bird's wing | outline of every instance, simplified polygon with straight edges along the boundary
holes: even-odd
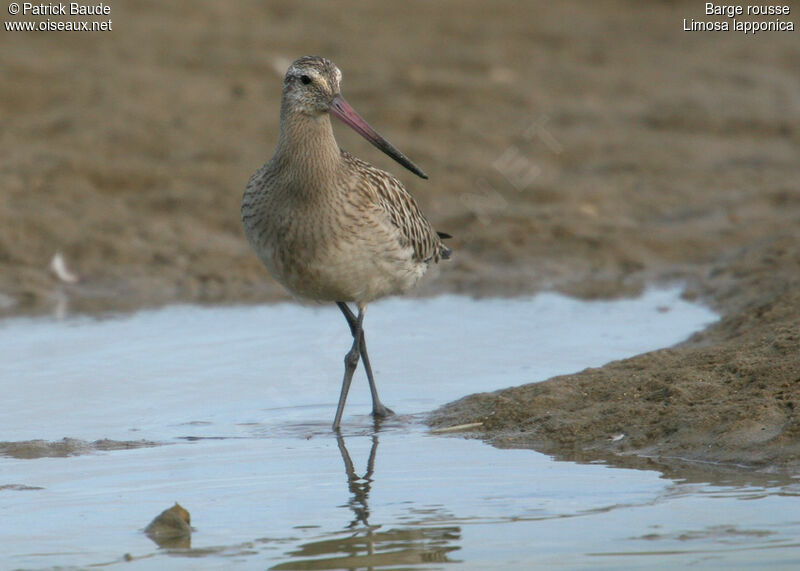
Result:
[[[358,181],[359,191],[373,195],[378,208],[387,216],[389,221],[397,229],[402,246],[412,246],[415,260],[427,262],[432,261],[437,262],[442,258],[448,258],[451,250],[441,243],[440,237],[425,217],[415,200],[395,177],[342,150],[342,159],[359,173]]]

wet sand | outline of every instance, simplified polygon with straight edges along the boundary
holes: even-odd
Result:
[[[800,159],[800,45],[795,32],[744,34],[683,32],[682,18],[702,18],[700,2],[635,3],[618,1],[541,4],[457,2],[302,7],[292,3],[130,2],[112,7],[113,31],[101,33],[5,33],[0,59],[0,146],[0,313],[5,314],[126,309],[182,301],[217,303],[286,299],[248,248],[239,226],[238,202],[249,175],[270,155],[277,135],[280,72],[299,54],[329,55],[344,71],[344,93],[360,113],[427,172],[431,181],[416,180],[343,128],[336,129],[342,147],[400,175],[438,229],[453,234],[454,259],[418,290],[419,295],[449,292],[502,296],[555,290],[591,299],[635,295],[647,284],[678,280],[688,284],[687,295],[703,300],[722,313],[722,321],[682,345],[541,383],[464,399],[434,414],[432,424],[484,422],[479,436],[499,445],[531,447],[566,458],[681,458],[768,468],[798,468],[798,425],[795,407],[800,395]],[[62,283],[47,267],[59,250],[80,282]]]

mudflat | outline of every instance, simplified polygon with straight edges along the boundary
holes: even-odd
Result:
[[[687,294],[719,310],[722,320],[681,345],[541,383],[465,398],[433,414],[432,425],[483,423],[473,434],[503,446],[526,446],[568,458],[687,459],[769,469],[796,470],[800,451],[800,298],[800,44],[794,31],[756,33],[684,31],[684,19],[707,19],[698,2],[603,2],[539,3],[463,1],[312,5],[247,1],[223,4],[201,1],[127,3],[111,7],[111,30],[100,32],[4,32],[0,60],[0,146],[0,314],[51,312],[57,305],[73,311],[119,310],[177,302],[259,302],[286,298],[250,251],[239,223],[239,200],[250,174],[270,156],[277,137],[280,78],[291,60],[306,53],[328,56],[344,71],[344,94],[362,115],[428,173],[430,181],[419,181],[343,128],[336,129],[342,147],[400,176],[438,229],[453,234],[454,259],[419,289],[420,296],[446,291],[482,295],[519,295],[550,289],[591,299],[635,295],[648,283],[686,282]],[[59,279],[48,267],[58,251],[77,281]]]

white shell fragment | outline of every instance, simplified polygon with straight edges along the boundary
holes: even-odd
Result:
[[[68,269],[65,258],[58,250],[51,260],[49,268],[57,278],[63,282],[72,284],[79,282],[79,277],[74,273]]]

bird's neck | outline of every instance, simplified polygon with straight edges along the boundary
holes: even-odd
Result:
[[[288,109],[282,105],[281,114],[281,127],[279,139],[275,154],[275,160],[288,168],[297,176],[311,182],[318,179],[322,181],[329,180],[332,172],[339,168],[341,163],[340,150],[334,137],[329,114],[325,113],[314,116],[301,112]]]

